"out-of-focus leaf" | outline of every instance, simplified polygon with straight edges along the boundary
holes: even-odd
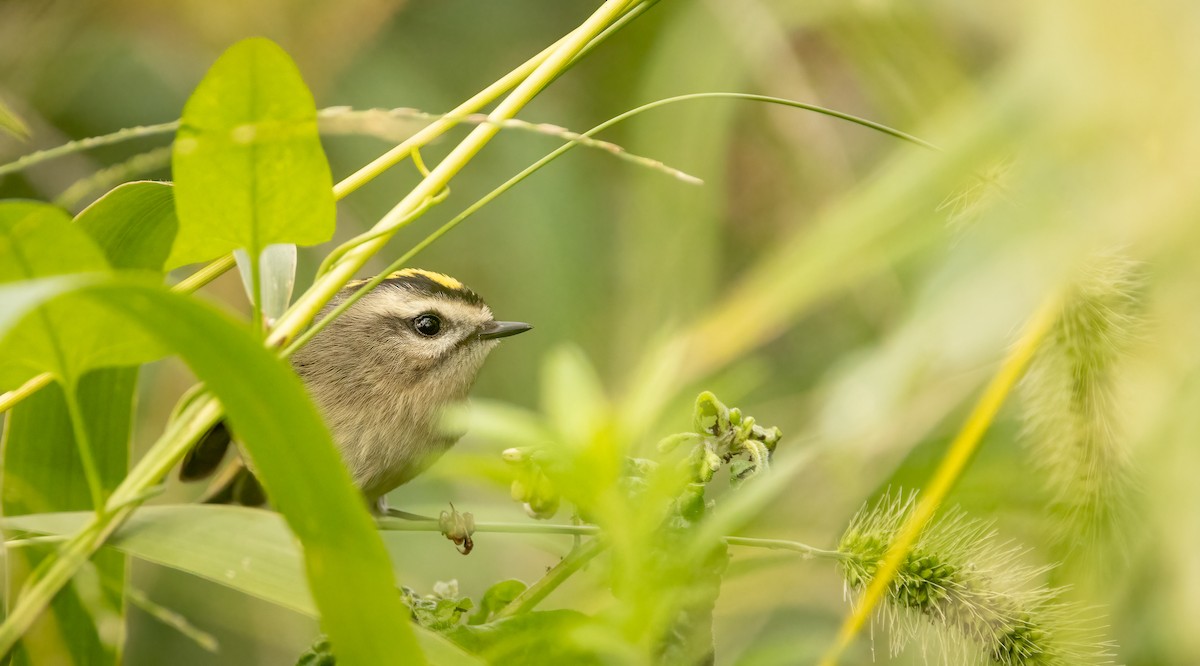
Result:
[[[408,623],[408,614],[394,588],[394,576],[384,547],[324,424],[299,379],[284,362],[263,347],[245,327],[207,305],[157,285],[78,278],[50,278],[55,289],[45,290],[41,279],[0,288],[0,297],[42,289],[41,296],[48,300],[68,294],[74,300],[92,303],[153,335],[181,356],[224,406],[228,418],[256,468],[257,475],[303,545],[308,582],[338,655],[346,665],[392,663],[401,658],[417,664],[425,663]],[[16,324],[28,311],[0,309],[0,331]]]
[[[572,639],[572,634],[588,623],[588,616],[573,610],[553,610],[524,613],[512,617],[481,625],[462,625],[447,633],[447,637],[463,648],[483,656],[491,664],[527,664],[533,666],[560,664],[586,665],[608,663],[603,654],[590,644],[584,645]]]
[[[569,442],[582,443],[590,440],[598,428],[602,427],[608,416],[607,399],[597,373],[582,351],[576,347],[566,346],[555,350],[550,354],[543,367],[542,388],[543,409],[556,430]]]
[[[172,184],[162,182],[142,181],[120,185],[98,199],[77,216],[75,222],[102,249],[111,267],[119,269],[141,269],[163,272],[178,229],[178,222],[175,214]]]
[[[61,386],[52,384],[28,398],[9,412],[3,440],[3,515],[10,516],[39,512],[68,511],[91,508],[91,500]],[[49,656],[67,650],[75,664],[117,664],[121,634],[119,621],[124,610],[120,591],[125,583],[126,559],[122,553],[105,550],[91,559],[102,584],[94,590],[99,609],[90,609],[73,586],[56,597],[47,614],[26,633],[14,654],[14,664],[47,663]],[[126,474],[133,399],[137,373],[136,367],[89,371],[77,384],[78,399],[91,442],[103,444],[94,449],[101,485],[110,492]],[[30,546],[7,551],[6,590],[19,590],[29,572],[56,549],[51,546]]]
[[[136,365],[160,356],[163,348],[139,328],[95,303],[68,297],[48,304],[0,337],[0,390],[9,389],[42,372],[50,372],[63,382],[72,383],[86,371],[101,367]],[[66,213],[54,206],[30,201],[0,201],[0,284],[66,274],[110,271],[109,265],[102,252],[84,232],[72,224]],[[40,287],[30,287],[25,295],[34,294]]]
[[[27,124],[2,100],[0,100],[0,129],[22,140],[28,139],[31,133]]]
[[[113,547],[141,559],[184,571],[307,615],[317,616],[317,609],[305,585],[301,553],[280,514],[258,509],[215,505],[149,506],[139,510],[108,544]],[[57,513],[4,518],[4,526],[41,534],[70,534],[85,525],[89,513]],[[417,627],[417,639],[432,664],[475,664],[479,663],[439,635]]]
[[[181,225],[167,268],[212,259],[240,248],[254,254],[273,243],[317,244],[331,239],[334,228],[334,205],[331,174],[319,140],[314,102],[296,67],[285,52],[267,39],[255,38],[236,43],[218,59],[185,105],[171,161],[176,185],[176,207]]]

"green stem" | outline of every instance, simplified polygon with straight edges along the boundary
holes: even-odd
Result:
[[[516,597],[494,617],[498,620],[506,618],[530,611],[571,576],[606,548],[608,543],[599,538],[595,538],[574,548],[542,577]]]
[[[105,494],[88,433],[84,415],[78,400],[76,382],[65,382],[62,386],[66,406],[72,425],[74,437],[91,496],[93,510],[100,512],[105,508]]]
[[[182,280],[171,289],[181,293],[190,293],[210,283],[236,265],[233,255],[229,254],[211,262]]]
[[[42,162],[70,154],[138,138],[153,136],[172,132],[178,129],[180,120],[152,125],[127,128],[105,135],[75,140],[49,149],[37,151],[23,156],[12,162],[0,166],[0,176],[19,171]]]
[[[600,528],[594,525],[579,525],[501,522],[477,522],[474,526],[475,533],[558,534],[584,536],[598,536],[602,534]],[[727,536],[722,538],[723,542],[731,546],[748,547],[796,552],[806,556],[806,559],[816,558],[841,560],[848,559],[848,555],[835,550],[822,549],[799,542],[787,540],[746,537]],[[386,531],[441,532],[438,521],[432,518],[408,519],[383,517],[376,519],[379,530]]]
[[[361,286],[318,321],[293,340],[281,353],[282,358],[288,358],[360,299],[385,280],[403,265],[398,261],[386,270],[380,272]],[[432,206],[440,201],[438,196],[427,200],[405,220],[401,221],[400,226],[406,225],[419,217]],[[384,233],[391,235],[391,231],[373,232],[347,244],[342,251],[343,254],[364,243],[369,242]],[[330,268],[326,265],[328,257],[317,272],[319,276]],[[400,259],[406,262],[412,253],[411,251]]]
[[[608,0],[579,27],[558,43],[551,52],[489,115],[489,120],[495,121],[511,118],[553,79],[554,75],[600,32],[620,16],[629,4],[629,0]],[[386,234],[351,250],[307,291],[281,318],[268,339],[268,345],[279,346],[292,338],[318,314],[320,310],[390,238],[392,234]],[[403,221],[427,199],[434,197],[500,130],[494,123],[478,125],[415,187],[372,228],[376,231],[390,230]],[[405,149],[405,155],[412,150],[410,146]]]
[[[576,525],[498,522],[482,522],[474,524],[474,532],[479,533],[559,534],[570,535],[600,535],[600,529],[592,525]],[[441,532],[441,528],[435,519],[412,520],[386,517],[379,517],[376,522],[381,531]]]
[[[821,549],[798,542],[786,540],[743,537],[723,537],[725,544],[732,546],[750,547],[777,550],[784,550],[801,553],[806,559],[819,558],[825,559],[844,560],[850,556],[838,551]]]

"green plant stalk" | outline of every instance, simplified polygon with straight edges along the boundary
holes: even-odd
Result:
[[[178,130],[181,121],[176,120],[152,125],[124,128],[111,133],[72,141],[53,147],[24,155],[11,162],[0,165],[0,176],[21,171],[29,167],[64,156],[140,138],[172,133]],[[470,113],[488,103],[514,86],[527,75],[557,46],[556,42],[446,115],[451,122],[443,128],[443,132],[459,122],[452,117],[459,113]],[[629,10],[587,45],[559,75],[631,20],[656,4],[660,0],[645,0]],[[342,196],[357,189],[371,179],[367,178],[354,184],[339,183],[346,188]],[[406,157],[397,149],[388,151],[394,160],[389,166],[394,165]],[[318,110],[319,116],[333,108]],[[385,163],[382,156],[376,162]]]
[[[472,113],[494,100],[502,94],[527,80],[554,54],[559,52],[581,28],[551,45],[509,73],[400,144],[337,184],[334,189],[335,199],[340,199],[359,188],[392,166],[407,158],[413,149],[423,146],[461,122],[460,116]],[[614,20],[610,20],[604,29],[591,37],[579,48],[572,49],[569,59],[564,63],[559,63],[551,76],[545,79],[541,87],[549,84],[612,34],[659,1],[634,2],[632,7],[626,7],[631,3],[627,0],[621,4],[622,14]],[[495,118],[499,108],[489,116]]]
[[[630,2],[626,0],[607,0],[604,4],[579,27],[562,40],[544,60],[489,115],[489,120],[496,121],[511,118],[533,98],[586,44],[619,16]],[[307,291],[281,318],[268,338],[268,346],[281,346],[293,337],[316,316],[319,311],[391,237],[386,233],[351,250]],[[372,232],[395,229],[426,199],[434,197],[501,129],[492,122],[475,127],[466,138],[390,211],[373,227]]]
[[[288,358],[356,302],[385,280],[408,261],[416,252],[410,250],[396,262],[370,279],[344,300],[319,321],[308,327],[281,352],[282,358]],[[407,224],[418,217],[441,200],[437,196],[424,202],[400,224]],[[357,244],[347,244],[339,248],[343,254],[363,243],[368,242],[381,234],[391,232],[375,232],[357,241]],[[327,270],[324,263],[317,275],[323,274]]]
[[[334,186],[334,200],[340,200],[409,155],[412,150],[422,147],[463,121],[464,116],[474,113],[514,86],[537,67],[564,40],[560,40],[544,50],[397,146]],[[108,145],[132,138],[170,132],[178,128],[178,120],[168,123],[122,130],[111,134],[73,142],[51,149],[31,154],[0,168],[0,175],[56,157],[94,146]],[[236,265],[230,254],[210,263],[176,285],[174,289],[183,292],[193,291],[207,284]],[[574,56],[567,69],[618,29],[654,5],[659,0],[647,0],[631,8]],[[0,413],[5,412],[52,381],[50,374],[44,373],[33,378],[20,387],[0,395]],[[471,212],[491,200],[493,196],[480,202]],[[439,231],[437,238],[458,223]]]
[[[599,554],[607,547],[607,543],[600,538],[595,538],[574,548],[542,577],[532,585],[527,588],[496,614],[495,619],[500,620],[530,611],[558,587],[587,563]]]
[[[571,140],[527,167],[491,191],[430,234],[373,278],[348,299],[307,330],[287,347],[283,355],[288,357],[371,289],[378,285],[389,274],[406,266],[416,256],[477,211],[531,175],[576,146],[581,145],[579,140]],[[691,94],[662,99],[637,107],[608,120],[578,136],[588,138],[640,113],[670,104],[701,99],[735,99],[777,104],[813,111],[858,124],[937,151],[936,146],[918,138],[878,123],[818,106],[779,98],[738,93],[717,93]],[[377,234],[370,234],[363,239],[372,238]]]
[[[822,559],[845,560],[848,556],[840,551],[821,549],[798,542],[786,540],[744,537],[724,537],[723,540],[727,545],[789,551],[800,553],[806,559],[812,559],[817,558]]]
[[[64,543],[57,553],[57,557],[37,577],[31,577],[0,628],[0,657],[9,653],[15,644],[41,614],[61,588],[73,577],[75,573],[129,517],[141,502],[151,496],[146,491],[167,474],[183,457],[198,437],[220,419],[222,412],[219,403],[209,395],[197,399],[144,456],[109,498],[104,512],[98,512],[89,524]]]
[[[79,403],[77,392],[78,384],[74,381],[63,383],[64,400],[68,414],[72,423],[74,437],[91,496],[93,510],[99,511],[103,510],[105,501],[103,485],[101,480],[87,428],[82,409]]]
[[[980,441],[1008,396],[1022,376],[1040,345],[1056,320],[1061,308],[1062,296],[1056,293],[1042,304],[1029,321],[1021,337],[985,390],[960,431],[948,448],[912,513],[901,527],[861,600],[844,622],[834,643],[822,659],[821,666],[835,666],[838,659],[864,625],[874,609],[884,598],[904,559],[920,534],[973,458]]]
[[[109,134],[81,139],[43,150],[27,154],[9,163],[0,165],[0,176],[20,171],[42,162],[90,149],[114,144],[134,139],[159,135],[175,131],[179,126],[179,120],[170,122],[122,129]]]
[[[577,525],[498,522],[479,522],[474,524],[474,531],[478,533],[560,534],[565,535],[597,535],[601,533],[599,527],[592,525]],[[377,518],[378,529],[385,531],[440,532],[441,528],[436,520],[431,519],[413,520],[388,517]]]

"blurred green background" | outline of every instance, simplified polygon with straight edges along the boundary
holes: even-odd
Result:
[[[1025,317],[1062,274],[1091,252],[1121,250],[1147,267],[1147,324],[1123,369],[1116,418],[1140,479],[1132,520],[1119,544],[1106,544],[1095,566],[1067,565],[1049,574],[1078,600],[1101,609],[1120,664],[1200,664],[1200,565],[1200,462],[1196,341],[1200,339],[1196,218],[1200,98],[1200,8],[1191,2],[1102,3],[804,2],[785,0],[664,0],[539,96],[519,117],[582,131],[633,106],[666,96],[703,91],[757,92],[824,105],[909,131],[946,149],[935,154],[854,125],[802,111],[726,100],[701,100],[653,110],[602,137],[703,178],[699,187],[581,148],[501,197],[413,263],[458,277],[485,297],[499,317],[533,322],[537,329],[493,353],[474,395],[537,409],[543,357],[563,344],[581,347],[618,400],[655,385],[662,404],[647,421],[648,439],[686,428],[691,398],[704,387],[786,433],[779,456],[816,451],[789,491],[744,532],[831,547],[858,506],[884,488],[920,486]],[[177,118],[188,94],[218,54],[239,38],[260,34],[279,42],[295,59],[321,106],[451,108],[572,28],[593,9],[592,3],[527,0],[173,2],[63,1],[0,3],[0,96],[31,125],[30,143],[0,137],[0,161],[76,138]],[[717,663],[808,664],[827,646],[848,606],[834,567],[794,556],[737,551],[717,608]],[[220,640],[216,656],[136,608],[130,610],[127,664],[289,663],[317,634],[316,623],[205,581],[135,562],[133,586]],[[1022,444],[1019,404],[1008,407],[952,498],[974,516],[995,518],[1001,536],[1031,546],[1030,563],[1057,561],[1047,492]],[[409,550],[406,584],[420,591],[452,578],[471,596],[503,577],[535,578],[570,546],[568,539],[487,534],[467,559],[438,537],[415,533],[388,535]],[[525,520],[497,472],[498,444],[470,434],[426,475],[392,495],[391,505],[433,514],[451,502],[484,520]],[[505,131],[453,182],[451,198],[398,237],[371,267],[378,270],[436,226],[559,143],[552,137]],[[78,179],[163,143],[160,138],[77,154],[0,180],[0,195],[52,200]],[[418,178],[405,164],[341,202],[335,242],[302,252],[298,290],[306,286],[325,251],[373,224]],[[167,360],[144,371],[136,447],[149,444],[191,378],[179,363]],[[335,180],[387,149],[376,137],[327,137]],[[658,385],[640,379],[668,338],[691,343]],[[247,310],[238,277],[228,274],[202,293],[238,311]],[[200,490],[173,483],[163,501],[186,501]],[[433,163],[453,145],[444,139],[424,152]],[[846,663],[873,658],[865,639]],[[876,663],[890,663],[884,638],[877,636]],[[550,598],[550,606],[585,588],[581,583]],[[912,649],[895,663],[922,662]],[[165,167],[141,176],[170,179]]]

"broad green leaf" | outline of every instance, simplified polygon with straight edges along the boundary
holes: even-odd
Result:
[[[28,292],[85,302],[125,318],[176,351],[221,402],[269,495],[303,545],[308,583],[338,655],[345,665],[396,663],[401,657],[416,665],[424,662],[396,588],[391,563],[359,493],[355,488],[325,426],[300,381],[286,364],[263,347],[247,328],[203,303],[156,285],[78,278],[49,278],[50,288],[41,280],[0,287],[0,303],[9,298],[29,304]],[[16,323],[26,312],[11,308],[0,310],[0,331]]]
[[[31,133],[26,123],[2,100],[0,100],[0,129],[22,140],[27,139]]]
[[[60,381],[70,384],[88,370],[103,367],[135,365],[161,356],[161,346],[139,328],[95,303],[66,298],[48,304],[0,337],[0,391],[9,389],[42,372],[50,372]],[[0,285],[58,275],[108,272],[110,267],[102,251],[62,210],[47,204],[25,201],[0,201]]]
[[[314,102],[296,67],[285,52],[267,39],[255,38],[236,43],[219,58],[186,103],[174,145],[172,163],[180,228],[167,268],[218,257],[240,248],[253,254],[274,243],[317,244],[331,239],[334,228],[334,205],[331,174],[319,140]]]
[[[317,616],[317,609],[304,583],[302,556],[282,517],[273,512],[243,507],[212,505],[148,506],[138,511],[109,541],[110,546],[140,559],[187,572],[306,615]],[[89,514],[76,512],[11,517],[4,519],[4,526],[39,534],[71,534],[86,524]],[[480,663],[440,636],[415,626],[420,644],[432,664],[475,664]],[[404,542],[396,541],[389,544],[399,560],[404,558]]]
[[[143,269],[162,273],[179,227],[174,208],[173,187],[170,183],[145,181],[121,184],[98,199],[77,216],[75,222],[102,250],[111,266],[118,269]]]
[[[51,385],[27,398],[9,413],[3,439],[3,514],[8,516],[55,511],[68,511],[91,508],[91,500],[60,385]],[[89,595],[80,595],[74,586],[57,595],[47,614],[27,632],[14,655],[14,663],[45,663],[66,649],[75,664],[116,664],[122,632],[113,632],[113,619],[119,622],[124,611],[121,596],[126,570],[126,556],[114,551],[103,551],[91,559],[102,584]],[[94,443],[98,470],[103,488],[111,492],[126,474],[133,402],[137,368],[101,369],[85,374],[78,384],[78,397],[90,440]],[[9,550],[6,559],[6,590],[19,590],[30,570],[56,550],[53,546],[32,546]],[[108,629],[102,633],[96,629],[100,619]],[[94,596],[100,607],[84,601]]]

